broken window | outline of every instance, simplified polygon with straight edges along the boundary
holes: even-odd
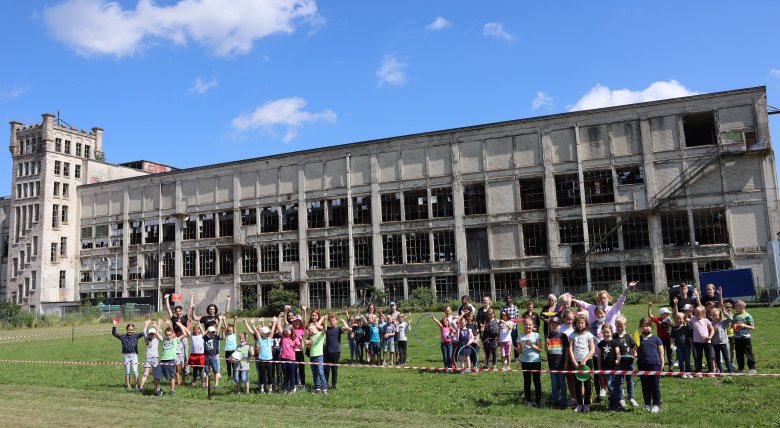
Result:
[[[309,282],[309,303],[311,307],[323,308],[327,307],[326,294],[326,282]]]
[[[330,307],[335,308],[342,308],[350,306],[350,288],[348,279],[343,281],[331,281],[330,286]]]
[[[219,249],[219,273],[222,275],[233,274],[233,252],[232,248],[230,249]]]
[[[590,244],[592,248],[598,240],[605,238],[597,247],[592,250],[595,252],[602,252],[619,251],[619,242],[617,230],[612,230],[616,223],[615,219],[611,217],[604,217],[600,218],[588,218],[588,228]]]
[[[404,202],[405,216],[406,220],[412,220],[425,219],[429,218],[428,213],[428,198],[426,190],[418,190],[414,191],[408,191],[404,192]]]
[[[205,276],[216,275],[216,250],[200,250],[199,255],[199,276]]]
[[[299,262],[299,242],[282,242],[282,262]]]
[[[401,235],[382,235],[383,251],[383,264],[386,265],[403,264]]]
[[[257,284],[251,284],[249,285],[241,285],[240,293],[240,308],[244,310],[256,310],[258,305],[257,290]]]
[[[257,221],[257,213],[255,208],[248,208],[241,211],[241,216],[242,226],[256,225]]]
[[[150,243],[159,243],[159,222],[156,218],[151,220],[147,220],[144,222],[145,234],[145,243],[149,244]]]
[[[93,227],[82,227],[80,235],[81,235],[81,249],[89,249],[93,248]]]
[[[258,269],[258,257],[256,248],[252,246],[248,246],[243,248],[242,262],[242,273],[257,273]]]
[[[456,300],[459,298],[458,294],[457,281],[456,276],[449,275],[447,276],[438,276],[434,278],[435,284],[437,300],[441,302],[447,302],[451,300]]]
[[[353,224],[371,224],[371,197],[368,195],[364,196],[357,196],[353,198]]]
[[[162,269],[162,278],[171,278],[175,277],[175,256],[173,252],[163,252]]]
[[[486,214],[486,202],[485,187],[483,183],[475,183],[471,184],[467,184],[463,186],[464,210],[465,215],[473,215]]]
[[[381,196],[382,222],[386,222],[401,221],[401,199],[400,193],[388,193]]]
[[[453,199],[451,187],[447,187],[443,188],[431,189],[431,200],[433,216],[434,218],[445,217],[451,217],[453,214]]]
[[[568,292],[574,294],[580,294],[588,291],[587,283],[586,268],[574,268],[572,269],[565,269],[561,270],[561,284],[564,292]]]
[[[677,211],[675,212],[667,212],[661,213],[661,228],[663,244],[665,246],[690,246],[690,235],[689,230],[688,215],[686,211]]]
[[[703,209],[691,211],[693,215],[694,233],[697,245],[725,244],[729,243],[727,230],[725,213],[720,209]]]
[[[163,220],[162,231],[162,242],[175,242],[175,218],[169,217]]]
[[[184,220],[182,226],[182,240],[192,240],[196,239],[197,225],[196,221],[195,216],[187,216]]]
[[[730,260],[710,260],[708,261],[698,261],[698,267],[699,273],[706,272],[729,270],[733,268],[732,264]]]
[[[192,250],[184,250],[183,253],[183,276],[188,277],[192,277],[196,275],[196,251]]]
[[[95,227],[95,248],[103,248],[109,246],[109,225],[99,225]]]
[[[555,176],[557,207],[563,207],[580,205],[580,194],[578,177],[576,173],[574,174],[568,174]]]
[[[323,201],[311,201],[307,203],[307,223],[309,229],[320,228],[325,226],[324,212]]]
[[[309,269],[325,269],[325,241],[308,241],[308,247]]]
[[[405,299],[404,292],[404,282],[403,278],[383,278],[384,291],[386,294],[388,300],[397,302]]]
[[[467,265],[468,269],[489,269],[490,267],[488,247],[487,229],[485,228],[466,229]]]
[[[233,216],[233,212],[219,212],[219,237],[226,237],[233,236],[233,229],[234,225]]]
[[[435,262],[440,262],[455,261],[455,244],[454,231],[452,230],[433,231],[434,249]]]
[[[260,210],[260,233],[279,232],[279,222],[278,207],[265,207]],[[296,226],[297,224],[297,218],[296,220]]]
[[[691,263],[666,263],[665,266],[667,285],[669,287],[679,284],[684,281],[690,284],[695,282]]]
[[[497,300],[501,300],[508,295],[514,296],[519,294],[519,283],[518,281],[521,277],[520,272],[502,272],[500,273],[495,273],[494,277],[495,295]]]
[[[286,205],[282,206],[282,231],[291,231],[298,230],[298,204],[296,203]]]
[[[590,171],[585,171],[583,174],[586,200],[586,204],[610,203],[614,201],[614,194],[612,173],[611,170],[594,170]]]
[[[265,245],[261,245],[259,249],[260,263],[260,272],[279,272],[279,258],[278,245],[274,243],[274,244]]]
[[[140,245],[142,241],[142,223],[139,221],[131,221],[130,224],[130,240],[129,245]]]
[[[348,221],[348,206],[347,199],[335,199],[328,201],[329,219],[328,219],[330,227],[338,227],[347,225]]]
[[[534,271],[526,272],[527,288],[527,293],[529,297],[543,297],[552,291],[550,284],[550,278],[549,271],[545,270],[546,271]]]
[[[591,275],[592,287],[596,288],[610,289],[610,286],[614,284],[621,284],[621,271],[620,266],[604,266],[602,267],[591,267]]]
[[[522,226],[523,231],[524,253],[525,256],[540,256],[547,255],[548,251],[548,241],[546,223],[524,223]]]
[[[470,274],[468,277],[468,293],[472,302],[481,302],[483,297],[487,296],[492,298],[490,280],[490,274]]]
[[[331,239],[329,242],[329,246],[330,268],[344,268],[348,267],[348,258],[349,254],[348,239]]]
[[[713,111],[694,113],[683,115],[683,124],[685,139],[685,143],[686,147],[691,147],[708,145],[712,145],[716,144],[716,129],[714,115]]]
[[[576,220],[565,220],[559,221],[559,240],[561,244],[579,244],[584,242],[584,236],[582,220],[578,219]]]
[[[652,265],[626,265],[626,282],[639,281],[636,287],[637,291],[650,292],[654,292],[653,269]]]
[[[372,236],[357,236],[353,238],[355,266],[373,266],[372,255]]]
[[[647,215],[636,213],[629,217],[629,219],[623,223],[622,228],[623,241],[624,249],[628,250],[637,249],[643,249],[650,248],[650,244],[648,220]]]
[[[521,210],[545,209],[545,203],[543,177],[534,177],[536,178],[521,179],[519,181],[521,204]]]
[[[427,232],[421,232],[417,233],[406,233],[406,243],[407,263],[430,263],[430,255],[429,236]]]
[[[640,184],[644,183],[644,174],[643,167],[636,165],[633,166],[617,167],[616,168],[617,183],[619,186],[624,185]]]
[[[199,216],[200,224],[200,230],[199,239],[215,238],[215,219],[213,213],[208,213],[206,214],[202,214]]]

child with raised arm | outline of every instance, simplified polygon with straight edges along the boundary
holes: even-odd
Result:
[[[234,380],[236,384],[236,389],[235,394],[240,395],[242,389],[241,387],[243,384],[246,395],[249,393],[249,383],[248,379],[249,365],[249,361],[253,353],[252,347],[248,344],[246,332],[242,332],[239,336],[239,343],[235,351],[231,355],[234,367]],[[267,327],[263,327],[262,328],[267,329]]]
[[[221,378],[220,367],[220,342],[223,338],[217,334],[218,326],[222,322],[224,321],[224,317],[220,316],[217,323],[208,327],[204,339],[205,371],[205,376],[210,380],[210,374],[213,372],[215,376],[215,380],[213,388],[217,389]]]
[[[205,353],[203,332],[199,322],[195,321],[192,329],[192,333],[190,337],[191,347],[187,364],[191,369],[192,377],[191,386],[195,387],[198,382],[205,387],[205,383],[203,374],[205,363]]]
[[[738,300],[735,304],[736,313],[733,317],[734,335],[734,341],[736,358],[739,372],[743,372],[745,361],[746,359],[750,373],[756,373],[756,361],[752,349],[752,331],[756,330],[752,315],[746,312],[746,303],[742,300]]]
[[[191,329],[190,318],[185,314],[181,305],[175,306],[174,311],[171,310],[170,303],[170,294],[164,294],[164,306],[167,311],[176,336],[180,338],[180,351],[177,357],[177,376],[179,384],[183,384],[185,378],[189,373],[189,368],[187,364],[189,355],[189,347],[188,338],[183,335],[183,331],[178,327],[177,322]],[[193,292],[192,297],[195,297]]]
[[[279,317],[274,317],[271,330],[262,321],[259,327],[254,327],[254,320],[250,323],[244,320],[247,330],[252,333],[256,341],[256,350],[255,354],[256,360],[256,367],[258,374],[258,393],[263,394],[268,393],[272,393],[273,389],[273,342],[272,333],[278,330]]]
[[[657,336],[662,342],[664,344],[665,354],[667,358],[667,364],[670,370],[671,370],[673,364],[672,359],[673,356],[671,346],[671,336],[670,336],[673,320],[671,316],[672,312],[669,308],[663,307],[659,310],[659,316],[657,317],[653,316],[652,311],[653,302],[648,302],[648,306],[647,315],[656,326]]]
[[[575,330],[569,337],[569,347],[568,351],[570,360],[575,370],[580,369],[589,370],[587,363],[593,357],[595,350],[594,336],[589,331],[589,324],[587,318],[583,316],[579,316],[574,322]],[[589,405],[591,399],[591,382],[590,378],[584,382],[575,377],[574,385],[575,389],[576,405],[575,412],[590,412]]]
[[[126,334],[120,336],[117,332],[118,319],[113,319],[112,335],[121,341],[125,372],[125,381],[127,390],[130,391],[139,388],[138,367],[138,359],[137,350],[138,340],[144,337],[144,333],[135,333],[135,329],[134,324],[130,323],[126,324]],[[131,384],[131,372],[135,378]]]
[[[162,396],[162,391],[160,387],[160,380],[164,378],[169,381],[169,396],[175,395],[175,377],[176,367],[175,369],[176,356],[179,346],[180,339],[175,334],[174,330],[168,322],[165,332],[165,337],[162,342],[162,351],[160,355],[160,361],[154,372],[155,396]],[[190,335],[190,332],[184,324],[178,323],[179,328],[181,329],[185,337]]]
[[[369,358],[370,364],[379,365],[380,354],[381,350],[380,346],[381,342],[381,329],[379,325],[379,320],[377,315],[369,315],[369,324],[367,329],[369,338]]]
[[[283,391],[288,394],[296,393],[297,378],[296,355],[296,348],[301,347],[301,339],[293,331],[292,325],[285,325],[283,329],[280,322],[276,328],[282,334],[280,355],[282,363],[281,364],[284,375],[284,380],[282,386]]]
[[[533,319],[529,318],[525,318],[523,324],[524,330],[523,334],[518,337],[518,346],[522,348],[521,359],[521,367],[523,371],[524,389],[526,404],[530,406],[541,407],[541,382],[540,378],[541,362],[541,336],[535,331],[536,327]],[[533,405],[531,399],[531,384],[533,380],[534,392],[535,392]]]
[[[731,365],[729,358],[728,341],[727,331],[732,319],[732,315],[719,308],[714,308],[711,313],[714,332],[711,343],[713,348],[715,368],[715,372],[732,372]]]
[[[238,343],[236,331],[236,317],[233,317],[233,323],[222,323],[221,326],[222,337],[224,337],[224,358],[227,360],[238,347]],[[227,364],[227,374],[228,378],[233,378],[233,364]],[[228,303],[230,300],[229,295],[228,297]]]
[[[327,394],[328,390],[328,386],[324,371],[324,351],[325,337],[324,326],[326,318],[320,316],[320,311],[316,309],[312,311],[307,329],[308,340],[311,342],[310,359],[314,386],[314,393],[323,393]]]
[[[455,331],[451,328],[449,318],[444,317],[439,320],[431,313],[431,319],[437,324],[440,329],[441,350],[445,369],[451,369],[453,366],[452,357],[453,353],[452,344]]]
[[[328,313],[328,325],[324,332],[326,337],[324,361],[327,365],[324,366],[324,373],[325,383],[328,384],[331,390],[337,389],[338,373],[338,367],[336,364],[340,363],[341,347],[341,335],[345,332],[351,332],[351,326],[343,319],[339,320],[335,313]],[[337,325],[340,320],[342,326]]]
[[[144,337],[146,348],[143,375],[140,384],[137,389],[139,392],[142,391],[147,380],[150,372],[157,367],[159,360],[159,344],[162,338],[158,332],[163,324],[161,319],[156,323],[152,323],[150,319],[145,322]]]
[[[641,335],[636,351],[639,371],[661,371],[663,368],[664,354],[664,346],[661,340],[656,336],[652,336],[652,321],[650,317],[646,317],[641,319],[639,326]],[[641,375],[640,380],[642,388],[645,410],[657,414],[660,410],[661,399],[660,388],[660,375]]]

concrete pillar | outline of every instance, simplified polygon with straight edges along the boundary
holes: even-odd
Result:
[[[380,226],[382,217],[381,204],[381,197],[379,191],[379,178],[380,170],[376,154],[371,154],[370,160],[371,198],[371,212],[372,232],[373,236],[372,243],[372,254],[374,285],[383,284],[382,274],[383,258],[383,248],[381,230]],[[353,282],[350,285],[350,301],[353,305],[357,299]]]
[[[450,143],[453,203],[454,233],[457,283],[458,293],[461,296],[468,294],[467,267],[467,258],[466,235],[464,221],[465,211],[462,180],[459,168],[459,147],[454,134]]]

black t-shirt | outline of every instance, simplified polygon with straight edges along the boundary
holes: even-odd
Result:
[[[625,332],[622,336],[613,336],[613,340],[615,340],[619,343],[621,356],[621,361],[633,363],[633,349],[635,346],[633,336]]]
[[[663,346],[661,339],[656,336],[652,335],[648,337],[640,336],[640,341],[637,352],[637,359],[640,364],[651,365],[661,365],[662,363],[658,349],[659,346]]]
[[[483,341],[494,340],[498,338],[500,327],[499,323],[495,319],[485,322],[485,328],[482,335]]]
[[[335,327],[327,327],[325,331],[326,339],[326,353],[341,353],[341,333],[342,335],[341,327],[337,326]]]
[[[554,370],[561,370],[565,369],[566,357],[568,350],[568,336],[558,331],[550,332],[547,337],[547,356],[549,369]]]
[[[487,320],[487,309],[483,308],[478,309],[476,316],[476,320],[478,324],[483,325]]]
[[[719,305],[720,301],[720,297],[717,291],[716,290],[713,296],[708,296],[705,292],[700,298],[702,305],[706,305],[709,301],[713,302],[717,307]]]
[[[680,286],[674,286],[669,292],[669,305],[672,306],[674,305],[674,298],[677,297],[678,298],[677,309],[682,312],[684,310],[682,309],[686,304],[690,304],[695,307],[695,302],[693,298],[693,293],[689,286],[687,296],[682,296],[680,290]]]
[[[682,346],[686,345],[690,346],[692,340],[693,330],[689,324],[685,324],[680,326],[673,326],[671,330],[671,338],[674,340],[675,346]]]
[[[535,330],[538,331],[538,329],[540,325],[540,319],[539,315],[534,312],[530,312],[530,313],[526,311],[521,316],[521,318],[526,319],[531,319],[533,322]]]
[[[183,315],[180,317],[174,315],[170,318],[172,327],[177,337],[183,336],[183,330],[177,325],[177,321],[178,322],[185,326],[188,326],[189,320],[187,315]]]
[[[272,337],[273,341],[272,346],[272,355],[274,359],[278,360],[280,355],[282,335],[277,332],[275,333],[274,333]]]
[[[617,339],[614,338],[609,341],[605,339],[600,341],[597,345],[599,349],[600,360],[602,369],[606,370],[610,370],[615,369],[616,365],[615,361],[616,357],[616,349],[620,349],[621,345]]]
[[[470,322],[472,323],[467,323],[467,328],[472,331],[472,335],[475,339],[480,336],[479,328],[478,324],[475,322]],[[474,347],[479,347],[479,343],[475,341],[472,345]]]
[[[206,330],[211,326],[217,326],[219,320],[217,316],[206,315],[201,317],[200,318],[199,322],[203,325],[203,329]]]
[[[221,336],[217,335],[211,336],[208,334],[203,335],[204,343],[204,354],[211,356],[218,355],[219,353]]]
[[[358,325],[354,325],[352,330],[354,334],[353,337],[356,342],[357,343],[361,343],[365,342],[365,330],[362,326]]]

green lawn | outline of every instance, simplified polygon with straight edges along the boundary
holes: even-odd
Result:
[[[763,426],[780,424],[780,416],[774,409],[780,399],[780,378],[676,379],[662,379],[663,410],[655,416],[639,410],[611,415],[597,404],[590,414],[576,414],[570,411],[529,408],[523,405],[521,373],[450,374],[354,367],[340,369],[339,389],[326,396],[301,393],[296,395],[232,396],[223,385],[212,401],[206,400],[206,390],[186,387],[177,388],[177,397],[153,397],[151,382],[143,395],[125,392],[122,366],[94,366],[0,363],[0,412],[5,426],[141,426],[166,424],[160,416],[167,415],[193,426],[219,426],[251,423],[274,426],[299,426],[309,422],[324,426],[356,426],[374,422],[406,426],[536,426],[573,421],[582,426],[646,426],[655,425]],[[75,341],[71,341],[68,328],[6,330],[0,333],[0,338],[28,334],[66,333],[19,339],[0,339],[0,359],[88,361],[121,361],[120,344],[110,333],[110,325],[103,325],[105,333],[86,331],[102,328],[94,325],[76,327]],[[761,372],[780,372],[780,309],[754,308],[749,310],[756,320],[758,328],[754,336],[754,348]],[[416,365],[441,365],[439,350],[420,346],[412,335],[409,344],[410,363]],[[436,326],[428,321],[421,325],[418,333],[430,344],[436,343]],[[632,332],[646,306],[633,306],[625,309]],[[546,401],[549,396],[549,378],[543,375],[542,385]],[[342,357],[348,357],[348,347],[345,342]],[[641,403],[641,391],[637,383],[637,398]],[[311,373],[307,370],[307,381],[311,383]],[[256,378],[253,366],[251,376]]]

